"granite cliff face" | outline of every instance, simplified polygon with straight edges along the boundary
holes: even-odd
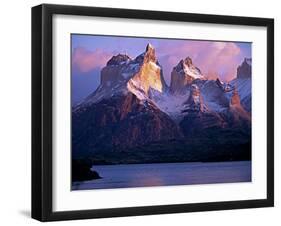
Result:
[[[96,152],[106,152],[114,150],[123,151],[135,146],[147,144],[154,141],[168,140],[180,137],[181,135],[177,126],[165,113],[161,111],[150,101],[144,102],[140,101],[133,93],[128,93],[128,94],[103,100],[98,103],[92,104],[85,109],[74,112],[72,117],[73,123],[73,143],[72,141],[74,155],[79,155],[79,153],[85,155],[90,155]]]
[[[246,111],[251,112],[252,104],[252,59],[250,58],[245,58],[243,62],[241,64],[237,69],[237,78],[234,79],[229,83],[236,87],[238,93],[240,97],[241,103],[241,104]]]
[[[166,85],[164,80],[162,71],[161,67],[157,61],[156,58],[155,50],[149,43],[146,48],[146,51],[143,58],[143,63],[139,71],[132,79],[133,80],[137,83],[143,88],[145,93],[148,94],[149,89],[153,89],[162,92],[166,89]]]
[[[249,130],[251,125],[251,114],[245,110],[241,104],[240,97],[238,93],[237,89],[235,89],[232,94],[229,105],[229,108],[226,114],[228,117],[229,126],[239,128],[244,128],[247,130]]]

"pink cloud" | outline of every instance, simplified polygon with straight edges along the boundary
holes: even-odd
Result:
[[[80,71],[83,72],[87,72],[92,70],[96,68],[100,68],[105,66],[107,61],[109,60],[113,53],[109,53],[104,51],[100,49],[97,49],[93,51],[86,50],[85,48],[79,47],[75,48],[72,54],[72,65]]]
[[[163,65],[165,78],[169,84],[171,72],[174,66],[182,59],[189,56],[193,59],[193,63],[199,68],[206,77],[210,79],[214,79],[218,77],[224,81],[228,81],[236,77],[236,72],[237,66],[242,62],[242,56],[240,48],[234,43],[230,42],[222,42],[200,41],[179,41],[176,43],[165,43],[165,45],[160,45],[158,50],[156,50],[158,53],[160,64]]]

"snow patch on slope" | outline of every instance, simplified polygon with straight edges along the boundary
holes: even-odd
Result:
[[[190,66],[190,67],[186,64],[184,63],[183,65],[183,69],[184,73],[194,78],[195,79],[203,79],[204,77],[196,67],[194,67]]]
[[[128,90],[136,96],[139,100],[143,100],[148,99],[148,98],[144,90],[144,89],[139,81],[135,81],[134,79],[130,79],[127,84],[127,86]]]
[[[190,94],[190,92],[187,93],[187,94],[179,96],[180,95],[172,95],[168,93],[163,93],[160,98],[159,96],[157,99],[154,96],[153,100],[155,103],[159,108],[159,109],[167,114],[176,121],[180,120],[183,116],[182,112],[184,109],[184,103],[188,98]]]

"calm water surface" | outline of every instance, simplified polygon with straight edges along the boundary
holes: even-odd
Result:
[[[149,164],[139,164],[117,165],[103,165],[93,166],[92,169],[98,172],[102,179],[80,182],[73,182],[72,187],[73,190],[95,189],[122,188],[135,187],[158,186],[179,185],[201,184],[220,183],[249,182],[251,181],[251,161],[243,161],[239,162],[225,162],[203,163],[171,163]]]

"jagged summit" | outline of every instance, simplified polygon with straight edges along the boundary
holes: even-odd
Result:
[[[184,74],[189,76],[193,78],[193,79],[200,78],[200,79],[204,78],[199,68],[194,65],[192,60],[189,56],[184,59],[184,60],[182,59],[176,67],[177,68],[175,68],[177,72],[184,73]]]
[[[240,66],[238,66],[237,71],[237,78],[250,78],[252,73],[252,59],[250,58],[244,58],[244,60]]]
[[[191,58],[190,57],[186,57],[185,59],[180,60],[180,62],[174,67],[172,72],[171,75],[171,83],[170,87],[171,93],[180,94],[185,94],[189,85],[196,79],[204,79],[204,77],[199,68],[194,65]]]
[[[157,60],[156,59],[155,49],[149,42],[146,47],[146,51],[144,57],[144,62],[146,63],[150,61],[156,63]]]
[[[192,59],[188,56],[184,61],[184,63],[190,67],[192,65],[193,65]]]
[[[132,60],[131,59],[128,55],[124,54],[119,54],[115,56],[114,56],[108,61],[106,65],[108,66],[113,65],[119,65],[124,62],[127,62],[128,60]]]
[[[155,48],[149,43],[148,43],[143,53],[132,59],[126,54],[118,54],[114,56],[108,61],[106,65],[101,71],[101,83],[95,92],[90,95],[81,103],[79,105],[94,103],[102,100],[103,99],[107,99],[117,95],[126,95],[129,93],[133,93],[139,100],[149,99],[149,90],[155,90],[161,93],[167,90],[167,86],[164,79],[161,65],[159,63],[157,60]]]
[[[146,47],[146,52],[150,50],[151,49],[155,49],[151,43],[148,43]]]
[[[252,58],[244,58],[244,61],[248,62],[247,63],[247,64],[252,65]]]
[[[148,43],[145,49],[145,52],[144,52],[137,56],[134,60],[135,62],[141,64],[145,62],[146,63],[150,61],[151,61],[158,64],[159,66],[159,63],[157,61],[156,52],[154,47],[149,43]]]
[[[157,60],[155,51],[154,47],[150,44],[149,43],[146,47],[146,52],[145,52],[137,57],[135,61],[140,62],[140,68],[138,72],[130,79],[127,85],[128,89],[138,97],[141,99],[148,98],[150,89],[156,90],[156,91],[161,93],[165,91],[166,87],[166,84],[164,80],[162,69]]]

